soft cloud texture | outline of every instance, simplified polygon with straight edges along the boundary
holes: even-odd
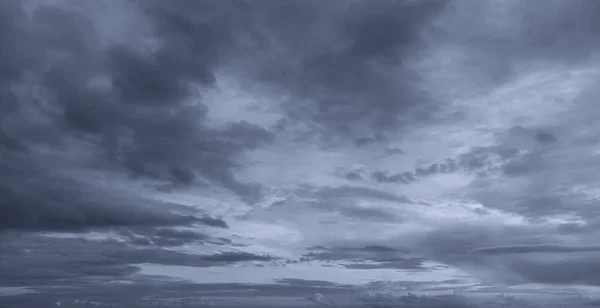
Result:
[[[464,0],[328,1],[132,1],[8,0],[0,3],[0,168],[0,294],[10,294],[13,306],[63,301],[117,299],[130,304],[153,294],[164,301],[190,297],[217,301],[220,307],[349,303],[358,305],[451,306],[479,305],[502,292],[494,301],[526,305],[518,296],[556,303],[568,297],[571,306],[593,301],[599,286],[596,242],[600,229],[597,207],[600,129],[595,113],[598,81],[599,7],[594,0],[548,0],[541,6],[531,1],[468,1]],[[77,288],[84,299],[71,298]]]

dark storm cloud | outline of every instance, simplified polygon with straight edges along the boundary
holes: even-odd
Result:
[[[109,240],[64,239],[24,234],[18,237],[11,234],[4,234],[2,237],[0,261],[0,269],[3,278],[0,283],[7,286],[26,285],[44,285],[62,283],[80,283],[86,281],[108,281],[125,278],[139,270],[134,264],[149,263],[201,267],[222,266],[240,262],[253,261],[263,262],[274,260],[274,257],[241,252],[224,252],[213,254],[202,254],[196,255],[167,250],[156,247],[135,248],[125,243]],[[171,230],[166,232],[173,238]],[[163,240],[167,236],[163,233]],[[176,235],[182,239],[181,234]],[[184,237],[193,236],[189,234]]]
[[[425,92],[413,87],[419,75],[411,68],[409,57],[425,46],[422,38],[433,18],[444,9],[448,1],[438,0],[369,2],[365,1],[348,2],[342,5],[314,0],[281,2],[270,1],[202,2],[183,1],[168,5],[155,1],[142,3],[162,38],[166,38],[174,55],[175,49],[184,57],[176,62],[192,61],[200,81],[213,82],[216,64],[228,64],[234,57],[242,66],[239,72],[242,76],[278,89],[296,98],[293,102],[284,104],[285,112],[290,119],[313,122],[325,130],[346,134],[365,128],[376,132],[388,130],[398,124],[398,116],[410,114],[426,119],[429,112],[435,108]],[[355,139],[357,146],[369,144],[381,138],[368,136]],[[180,93],[177,86],[166,88],[164,93]]]
[[[282,3],[273,1],[261,2],[248,2],[253,9],[263,13],[263,28],[257,30],[266,37],[266,43],[261,46],[260,52],[267,48],[264,62],[255,66],[260,80],[279,87],[294,96],[310,100],[314,103],[300,103],[296,101],[285,106],[289,116],[294,119],[315,121],[326,130],[344,134],[353,133],[363,128],[379,131],[385,131],[397,125],[399,116],[411,113],[416,117],[425,118],[433,107],[426,94],[417,90],[414,86],[417,75],[406,61],[422,44],[421,37],[431,19],[444,8],[446,1],[391,1],[378,3],[363,1],[349,2],[342,5],[317,1],[297,1]],[[358,146],[369,144],[379,138],[360,137],[355,141]]]
[[[141,51],[137,46],[101,44],[102,24],[79,13],[74,9],[41,6],[35,7],[29,18],[22,10],[23,3],[7,0],[2,6],[3,21],[2,38],[10,48],[3,48],[0,67],[6,67],[2,71],[2,114],[3,124],[0,139],[5,149],[2,155],[18,155],[16,151],[44,147],[67,153],[81,149],[86,149],[87,159],[73,162],[74,166],[125,172],[139,178],[147,178],[180,185],[209,182],[224,186],[248,200],[255,200],[259,195],[259,187],[238,182],[231,171],[238,165],[237,158],[244,150],[253,148],[272,137],[265,129],[245,122],[229,123],[218,129],[210,128],[203,124],[208,107],[201,103],[193,84],[211,86],[215,81],[212,72],[220,50],[229,40],[227,34],[212,31],[212,25],[197,24],[166,11],[152,16],[156,24],[154,38],[163,44],[152,50]],[[14,201],[16,187],[24,187],[20,180],[4,173],[2,191],[10,195],[11,203],[2,207],[11,215],[27,216]],[[52,163],[38,150],[31,150],[29,156],[16,162],[48,169]],[[69,191],[58,190],[51,193],[69,200]],[[40,204],[38,209],[52,212],[57,208],[49,204]],[[68,203],[60,207],[69,207]]]
[[[1,213],[0,218],[0,230],[9,229],[50,230],[79,230],[87,228],[98,228],[132,226],[172,225],[197,223],[206,224],[204,217],[196,217],[199,213],[186,207],[136,197],[124,196],[117,193],[82,184],[73,179],[66,178],[56,173],[47,173],[45,170],[30,166],[30,161],[25,157],[16,159],[6,155],[0,164],[0,168],[3,172],[0,176]],[[170,210],[179,210],[180,214],[174,213]]]
[[[415,2],[398,1],[385,4],[349,3],[341,10],[336,6],[315,1],[284,3],[274,1],[258,2],[244,1],[233,3],[181,1],[175,5],[149,1],[130,6],[131,14],[149,25],[154,48],[102,41],[105,29],[101,22],[73,8],[54,6],[32,6],[34,10],[25,14],[23,2],[5,1],[2,5],[2,39],[9,48],[3,48],[0,60],[2,87],[0,142],[4,156],[30,150],[28,156],[12,163],[50,168],[52,164],[40,149],[69,153],[84,150],[86,155],[73,162],[73,166],[127,173],[137,178],[156,180],[174,185],[215,184],[226,187],[248,201],[256,201],[260,196],[261,187],[238,181],[233,172],[239,165],[240,154],[272,139],[272,134],[261,127],[245,122],[231,122],[220,128],[209,127],[204,123],[211,105],[201,100],[202,88],[216,85],[215,71],[243,54],[254,66],[239,72],[254,75],[262,82],[279,87],[291,94],[314,100],[316,106],[285,105],[289,117],[299,116],[321,123],[330,123],[333,130],[344,132],[357,121],[366,126],[389,127],[396,122],[396,115],[420,108],[423,101],[411,87],[413,73],[402,62],[420,43],[421,32],[432,17],[444,7],[445,1],[428,0]],[[17,204],[26,202],[28,192],[14,192],[23,186],[22,179],[3,173],[1,190],[13,201],[2,207],[8,213],[4,217],[26,217],[32,210],[55,211],[56,203],[38,201],[46,196],[40,194],[26,212]],[[69,190],[58,188],[49,193],[69,200]],[[313,35],[312,27],[323,27],[323,37]],[[69,201],[59,207],[69,208]],[[305,114],[305,107],[314,109]]]

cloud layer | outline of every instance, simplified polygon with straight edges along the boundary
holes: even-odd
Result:
[[[427,307],[439,304],[438,294],[460,289],[475,294],[518,291],[541,298],[556,296],[555,287],[581,293],[598,291],[595,238],[600,234],[597,204],[600,130],[595,114],[598,81],[599,7],[593,0],[548,0],[544,6],[518,1],[412,0],[327,2],[323,1],[126,1],[8,0],[0,3],[0,156],[0,220],[2,287],[29,287],[49,296],[48,284],[66,289],[92,284],[114,293],[113,283],[167,285],[181,289],[203,286],[213,296],[227,286],[242,292],[257,292],[268,297],[280,292],[293,300],[305,299],[302,292],[339,296],[358,291],[425,292],[429,297],[409,297]]]

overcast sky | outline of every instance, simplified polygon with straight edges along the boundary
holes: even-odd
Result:
[[[0,0],[0,287],[0,293],[15,299],[55,300],[77,288],[81,298],[134,300],[146,293],[212,298],[225,307],[250,298],[292,305],[309,302],[303,297],[317,293],[336,300],[375,296],[368,291],[424,294],[433,297],[460,288],[471,297],[513,292],[542,299],[578,294],[594,297],[600,288],[600,176],[600,109],[597,105],[600,76],[600,3],[596,0],[345,0],[333,1],[311,0],[138,0]]]

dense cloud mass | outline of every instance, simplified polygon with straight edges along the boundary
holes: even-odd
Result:
[[[595,0],[546,0],[543,5],[529,1],[408,0],[284,1],[269,0],[139,1],[4,0],[0,4],[0,299],[15,307],[58,303],[72,305],[106,300],[144,306],[149,298],[169,302],[189,298],[189,303],[227,307],[282,305],[339,305],[417,307],[477,307],[501,303],[524,307],[536,301],[542,305],[593,305],[600,297],[596,240],[600,235],[599,186],[600,129],[595,112],[599,78],[600,7]]]

